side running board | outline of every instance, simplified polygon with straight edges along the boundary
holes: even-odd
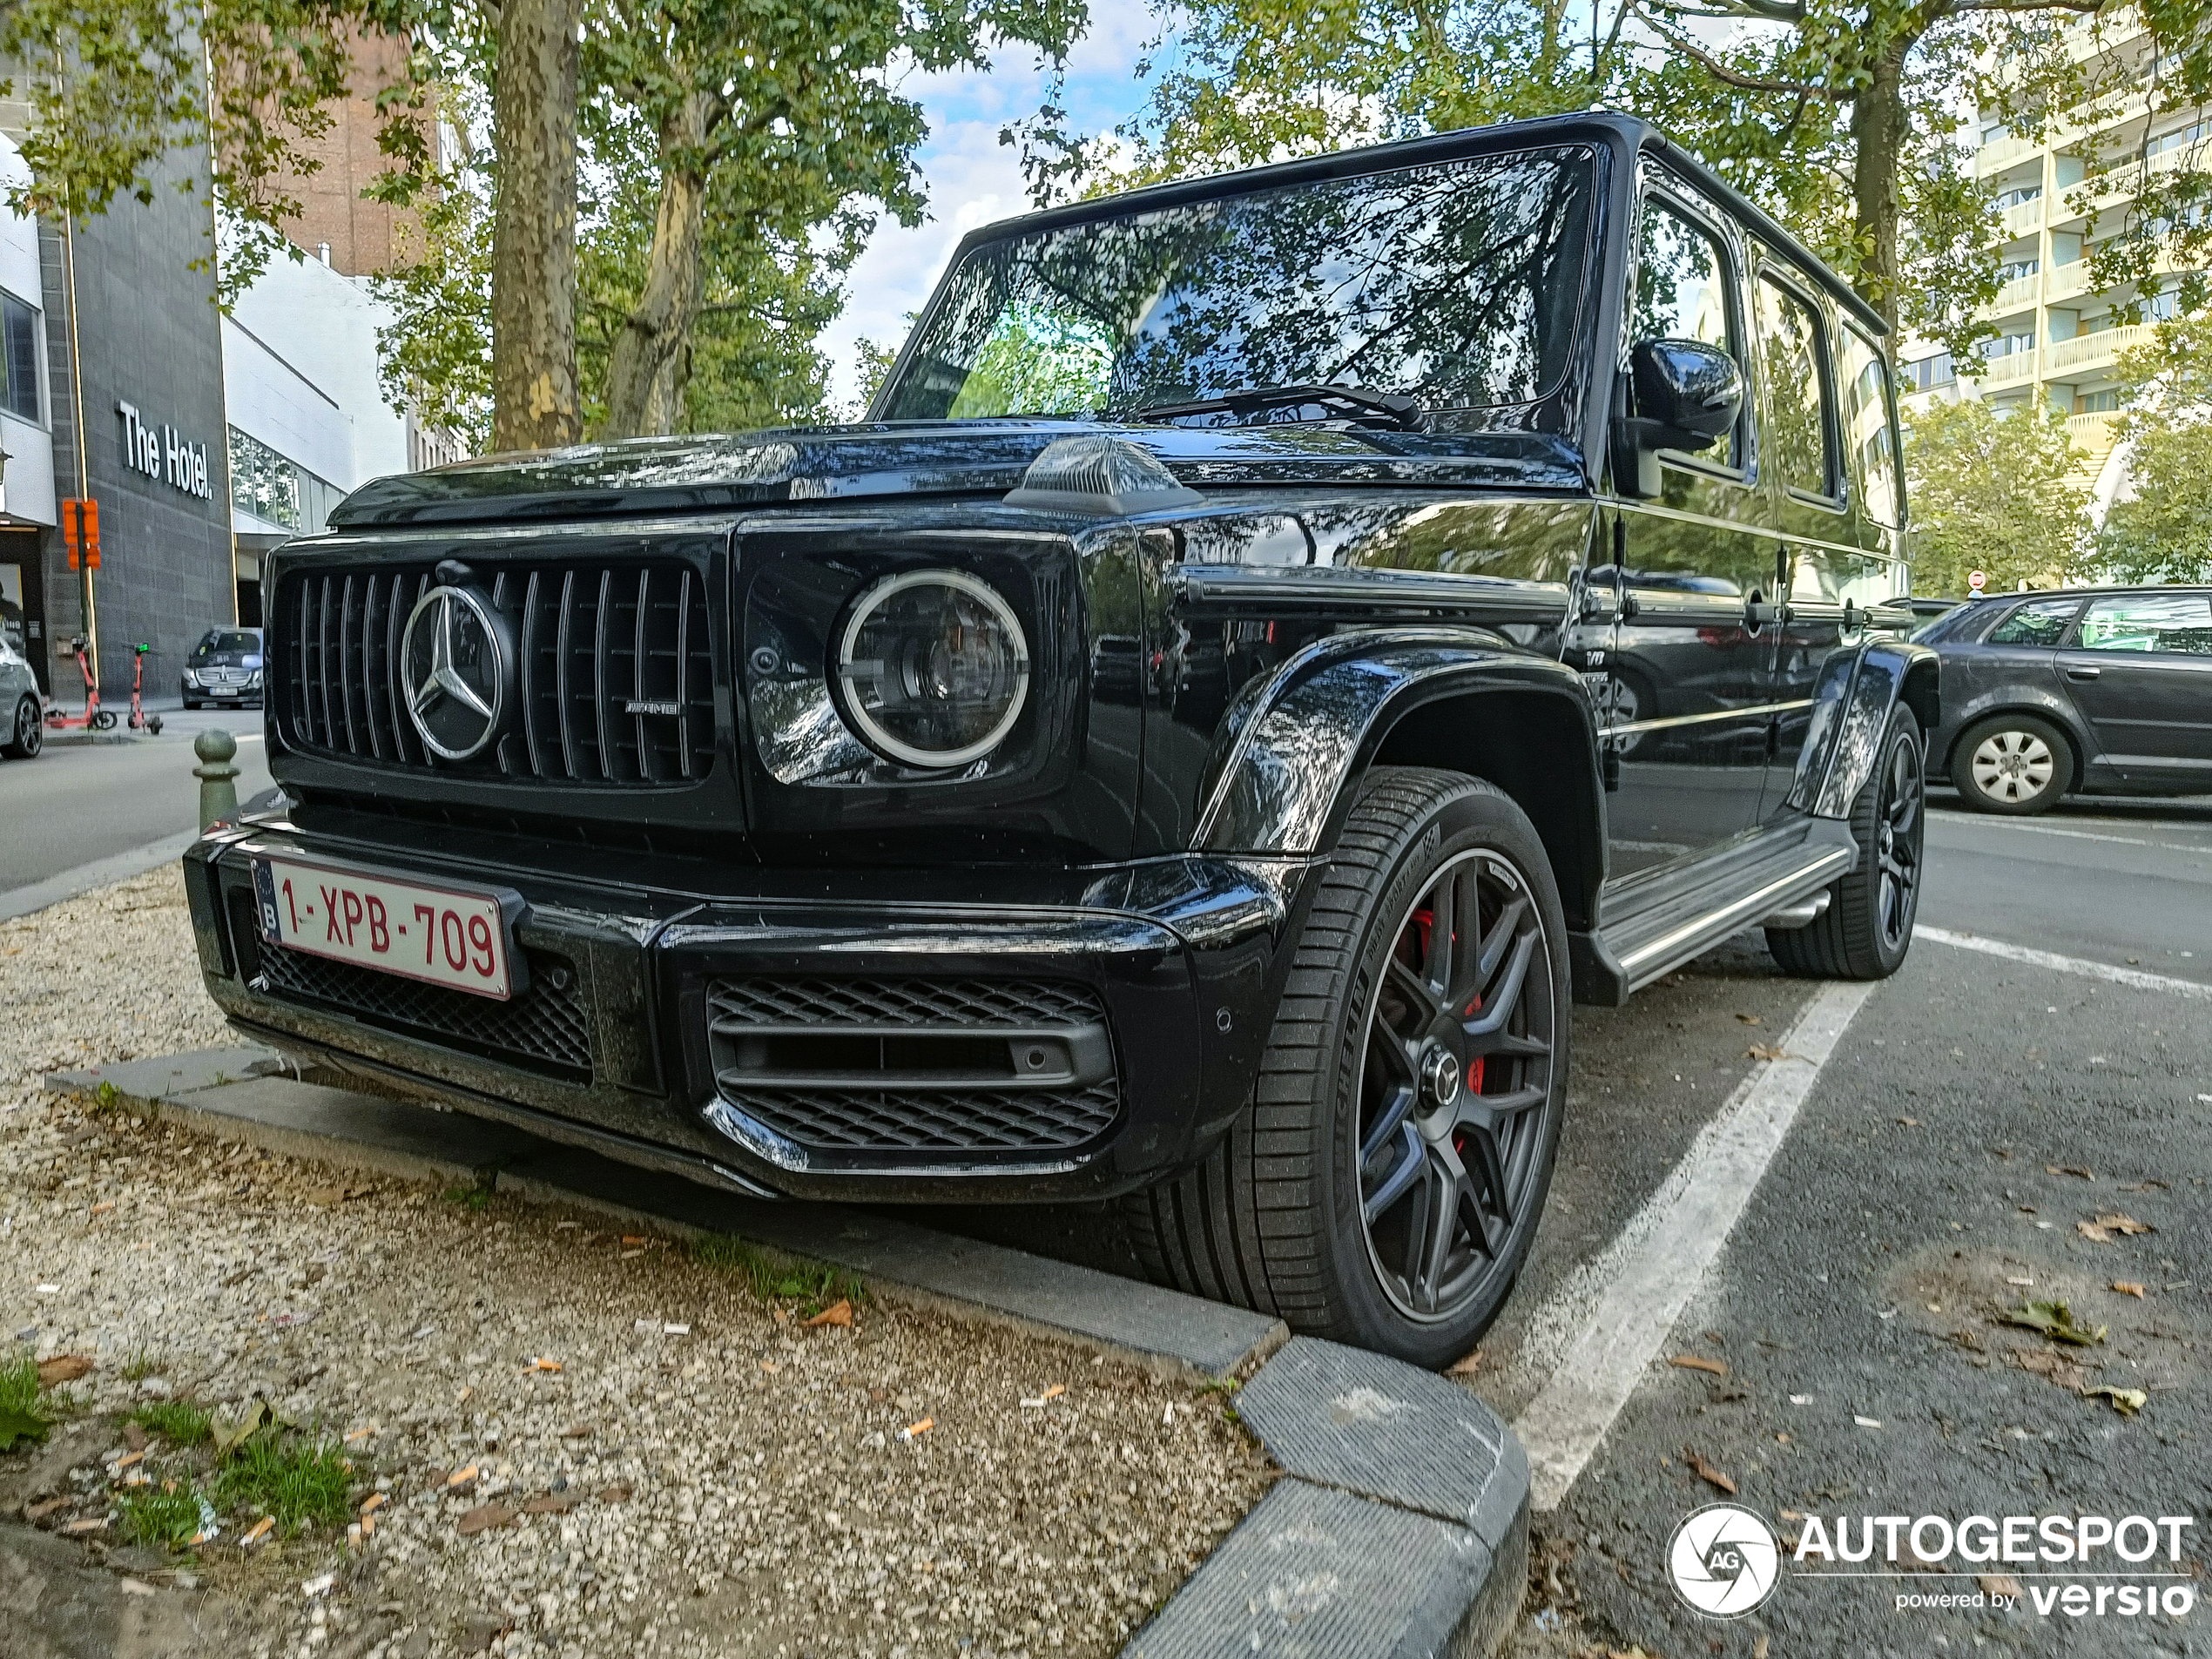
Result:
[[[1804,904],[1855,867],[1859,854],[1845,823],[1812,819],[1730,849],[1703,865],[1606,900],[1602,927],[1596,934],[1575,939],[1578,1000],[1614,1003],[1745,929],[1796,905]]]

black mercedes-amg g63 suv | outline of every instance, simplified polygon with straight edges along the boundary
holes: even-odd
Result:
[[[241,1029],[282,1049],[733,1192],[863,1201],[1123,1199],[1148,1264],[1165,1281],[1423,1363],[1460,1355],[1501,1305],[1538,1226],[1560,1138],[1573,1001],[1613,1003],[1721,941],[1759,924],[1787,970],[1864,979],[1893,971],[1910,944],[1921,861],[1922,733],[1939,721],[1935,658],[1908,643],[1897,426],[1881,319],[1778,226],[1642,123],[1600,114],[1468,131],[1089,201],[979,230],[964,241],[861,424],[504,456],[371,483],[268,562],[266,744],[284,799],[206,837],[185,862],[206,983]]]

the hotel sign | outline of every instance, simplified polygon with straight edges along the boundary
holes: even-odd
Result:
[[[208,455],[205,445],[192,442],[165,424],[157,428],[145,423],[134,404],[119,401],[117,406],[122,422],[125,463],[149,478],[165,482],[180,492],[203,499],[212,499]]]

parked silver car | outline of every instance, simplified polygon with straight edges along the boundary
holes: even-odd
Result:
[[[42,699],[31,665],[5,632],[0,632],[0,754],[13,759],[34,759],[43,749],[44,725]]]

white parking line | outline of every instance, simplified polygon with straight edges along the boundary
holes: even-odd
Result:
[[[1593,1454],[1710,1268],[1844,1031],[1875,988],[1869,982],[1830,982],[1817,992],[1778,1043],[1784,1057],[1759,1064],[1698,1136],[1674,1172],[1625,1229],[1611,1256],[1615,1275],[1550,1379],[1514,1425],[1530,1458],[1534,1509],[1556,1508]]]
[[[2138,988],[2202,998],[2212,998],[2212,984],[2064,955],[1976,935],[1921,924],[1913,930],[1916,940],[1970,950],[2021,963],[2106,981]]]
[[[2175,850],[2201,850],[2181,844],[2077,830],[2047,825],[2026,823],[2003,818],[1978,816],[1969,820],[1962,814],[1945,813],[1941,820],[1946,823],[1957,821],[1961,828],[1971,826],[1976,832],[1986,827],[1995,827],[2088,840],[2146,846],[2167,847]]]

